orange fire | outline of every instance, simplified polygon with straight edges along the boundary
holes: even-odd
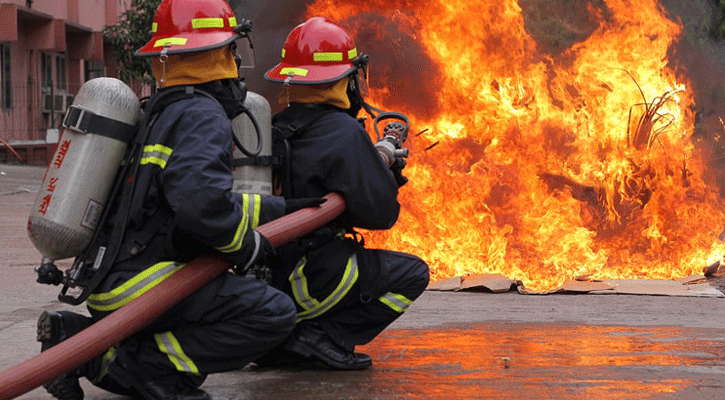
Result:
[[[369,244],[416,254],[430,264],[433,280],[475,273],[499,273],[521,281],[528,290],[550,290],[575,277],[587,275],[600,279],[671,279],[702,272],[703,267],[723,257],[725,247],[718,238],[725,222],[724,205],[700,151],[693,145],[693,99],[686,76],[678,76],[668,65],[668,49],[682,31],[681,23],[668,19],[656,0],[605,0],[587,4],[577,11],[591,31],[568,47],[546,52],[527,31],[523,10],[516,0],[483,1],[399,0],[318,0],[307,8],[307,16],[327,16],[354,33],[359,51],[370,53],[369,48],[384,47],[377,55],[371,54],[371,102],[381,108],[408,114],[412,127],[407,145],[412,150],[405,173],[411,181],[401,189],[402,213],[396,226],[388,232],[365,232]]]

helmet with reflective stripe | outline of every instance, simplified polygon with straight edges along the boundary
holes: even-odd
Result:
[[[135,52],[135,56],[153,56],[158,55],[166,48],[165,54],[173,54],[204,51],[224,46],[241,37],[235,30],[237,22],[233,11],[226,0],[163,0],[156,11],[152,26],[152,39]]]
[[[345,30],[335,23],[324,17],[314,17],[292,29],[283,46],[281,62],[264,74],[266,80],[277,82],[287,82],[291,84],[318,84],[337,81],[353,73],[359,68],[358,61],[358,54],[354,41]]]

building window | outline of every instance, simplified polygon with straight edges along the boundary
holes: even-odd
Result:
[[[66,59],[64,54],[56,54],[56,88],[60,92],[67,92],[67,86]]]
[[[41,53],[41,78],[42,92],[50,93],[52,90],[52,58],[50,54],[46,53]]]
[[[89,61],[85,60],[85,81],[96,78],[104,76],[104,61]]]
[[[0,43],[0,99],[3,109],[8,110],[12,109],[12,88],[11,71],[12,67],[10,45],[6,43]]]

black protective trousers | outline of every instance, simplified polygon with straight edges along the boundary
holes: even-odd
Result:
[[[202,377],[210,373],[227,371],[241,368],[279,344],[291,334],[295,323],[295,304],[287,295],[263,282],[252,278],[225,273],[217,277],[150,324],[147,328],[121,343],[116,350],[116,357],[122,357],[125,363],[132,363],[131,368],[143,372],[145,379],[153,380],[155,374],[162,377],[174,372],[191,372]],[[107,314],[90,310],[95,320]],[[188,365],[193,365],[194,371],[187,371]]]
[[[310,320],[319,323],[330,337],[338,344],[350,351],[354,351],[354,346],[368,343],[396,319],[401,316],[402,312],[393,309],[376,298],[369,299],[361,298],[361,283],[359,279],[342,300],[332,308],[320,316]],[[375,293],[382,294],[392,292],[403,296],[412,302],[422,294],[429,282],[429,268],[426,263],[414,255],[387,250],[371,249],[359,249],[357,256],[375,260],[379,263],[379,268],[385,272],[379,274],[374,281],[368,283]],[[338,285],[339,279],[334,279],[324,283],[328,288],[319,287],[320,282],[309,282],[313,286],[318,286],[315,291],[331,291],[333,286]],[[364,257],[363,253],[367,253],[368,257]],[[364,276],[362,270],[359,275]]]

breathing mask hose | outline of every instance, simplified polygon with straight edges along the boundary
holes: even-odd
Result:
[[[217,254],[210,254],[197,258],[145,293],[84,330],[53,347],[21,363],[0,372],[0,400],[10,400],[54,379],[66,372],[77,368],[143,328],[149,323],[210,281],[230,269],[231,263]],[[256,230],[267,238],[275,248],[311,232],[326,224],[342,214],[346,207],[344,199],[336,193],[330,193],[324,197],[328,200],[317,207],[299,210],[260,226]]]
[[[256,157],[261,153],[263,144],[262,141],[262,136],[261,129],[258,122],[252,113],[247,107],[243,107],[242,112],[248,116],[255,129],[256,133],[257,143],[257,148],[251,152],[245,148],[239,139],[233,133],[233,140],[235,144],[243,154],[249,157]]]

